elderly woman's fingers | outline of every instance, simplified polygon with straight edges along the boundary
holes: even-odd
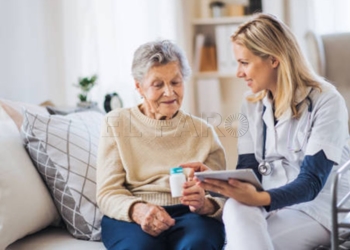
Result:
[[[148,229],[148,233],[149,231],[151,235],[156,236],[168,229],[175,224],[175,220],[172,218],[170,216],[162,207],[158,207],[159,209],[160,210],[156,211],[155,215],[152,219],[150,223]]]
[[[211,169],[202,163],[200,162],[191,162],[189,163],[185,163],[180,165],[181,167],[186,168],[191,168],[196,172],[200,172],[209,170]]]
[[[167,229],[175,224],[175,220],[166,212],[164,208],[160,207],[159,206],[160,210],[159,210],[156,215],[155,222],[156,222],[158,227],[165,229]]]
[[[192,181],[188,181],[183,185],[183,189],[182,193],[183,197],[185,197],[189,195],[196,194],[197,194],[204,197],[205,196],[205,192],[203,188],[202,188],[198,185],[196,180],[190,180]]]
[[[183,168],[183,172],[186,176],[188,180],[192,180],[194,176],[194,171],[195,173],[194,169],[190,168]]]
[[[197,181],[195,179],[189,178],[190,179],[183,184],[183,189],[185,190],[192,187],[196,186]]]
[[[142,230],[149,234],[153,236],[157,236],[158,235],[165,230],[166,230],[171,226],[175,224],[175,220],[165,211],[165,209],[159,206],[151,204],[139,203],[134,206],[133,213],[133,217],[132,215],[133,220],[141,226]]]
[[[180,200],[183,205],[192,206],[201,206],[203,203],[205,199],[205,196],[201,195],[197,193],[193,194],[181,197]]]
[[[190,210],[194,212],[203,207],[205,200],[205,191],[200,186],[196,185],[196,181],[192,180],[192,181],[187,182],[184,184],[183,195],[180,199],[181,203],[190,207]]]

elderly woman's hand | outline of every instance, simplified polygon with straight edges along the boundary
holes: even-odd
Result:
[[[204,215],[211,214],[215,213],[215,207],[213,203],[207,198],[205,196],[205,191],[200,186],[196,184],[198,180],[190,178],[189,177],[189,181],[186,182],[183,187],[183,196],[180,198],[181,204],[189,206],[190,210],[193,212]]]
[[[153,236],[157,236],[161,233],[169,228],[175,224],[175,220],[166,212],[164,208],[156,205],[145,203],[135,203],[131,209],[131,217],[133,221],[140,225],[143,231]]]
[[[193,177],[193,173],[196,172],[201,172],[205,171],[210,170],[210,168],[204,164],[200,162],[189,162],[191,163],[186,163],[179,165],[184,168],[188,168],[192,170],[192,176],[189,177]]]

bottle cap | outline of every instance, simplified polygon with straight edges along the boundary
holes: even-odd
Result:
[[[181,167],[175,167],[170,169],[170,174],[184,173],[183,172],[183,168]]]

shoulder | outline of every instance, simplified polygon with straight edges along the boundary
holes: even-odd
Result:
[[[319,81],[321,90],[314,89],[310,94],[310,96],[313,102],[313,106],[316,108],[322,106],[327,105],[327,107],[346,107],[345,101],[341,94],[338,91],[335,86],[328,82],[324,80],[324,81]]]
[[[198,127],[207,126],[212,126],[209,123],[200,117],[197,116],[189,113],[183,110],[180,110],[181,118],[180,122],[185,123],[191,122],[194,126]]]
[[[126,116],[130,117],[131,112],[133,108],[118,108],[111,111],[105,115],[105,121],[109,123],[117,119],[119,119]]]
[[[202,118],[191,114],[185,111],[181,110],[180,109],[181,118],[179,122],[180,123],[181,123],[185,126],[194,126],[197,131],[197,132],[206,131],[209,129],[213,131],[214,131],[214,127],[207,121]]]

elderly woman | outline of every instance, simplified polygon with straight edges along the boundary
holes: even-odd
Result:
[[[220,221],[224,199],[214,198],[204,192],[190,176],[184,185],[181,198],[173,198],[170,191],[169,178],[170,169],[178,166],[185,162],[200,161],[214,170],[225,169],[224,151],[213,128],[202,120],[188,114],[180,109],[184,93],[184,81],[191,75],[188,62],[181,49],[169,40],[146,43],[139,47],[134,54],[132,69],[136,89],[143,99],[143,103],[135,107],[115,110],[107,114],[102,131],[98,153],[97,168],[97,198],[100,209],[104,215],[102,222],[102,242],[109,249],[222,249],[224,242],[224,228]]]

